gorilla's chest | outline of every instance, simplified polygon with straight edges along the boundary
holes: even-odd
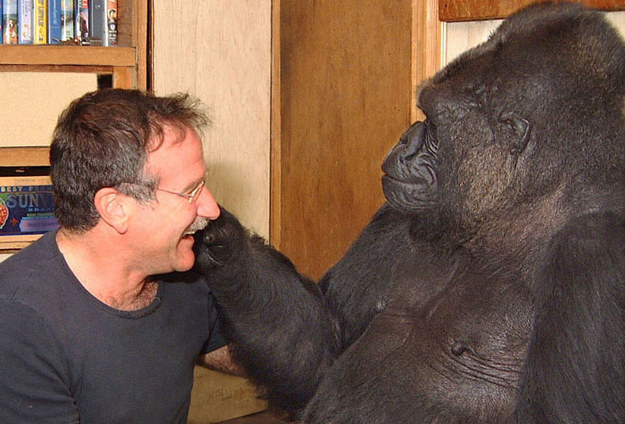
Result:
[[[405,414],[406,419],[413,419],[430,411],[433,415],[427,419],[445,418],[437,414],[444,410],[463,410],[465,422],[497,420],[510,413],[518,385],[533,321],[533,309],[528,293],[519,282],[500,276],[484,275],[464,260],[449,268],[441,269],[424,268],[419,277],[399,277],[392,298],[385,310],[375,317],[361,338],[351,346],[335,366],[331,383],[323,387],[340,386],[331,389],[348,393],[362,391],[358,407],[369,409],[369,404],[379,404],[375,390],[364,390],[363,387],[394,387],[399,398],[411,399],[411,407],[404,403],[395,407],[386,403],[380,408],[366,414],[380,415],[379,422],[392,422]]]

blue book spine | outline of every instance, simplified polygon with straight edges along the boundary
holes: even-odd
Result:
[[[3,34],[3,31],[2,18],[1,18],[3,14],[2,11],[3,13],[2,1],[0,1],[0,34]],[[1,39],[4,38],[0,36],[0,44],[3,44],[3,40]]]
[[[18,23],[17,0],[2,0],[3,5],[2,8],[2,24],[3,44],[18,44]]]
[[[48,0],[48,17],[47,34],[48,44],[58,44],[62,41],[61,18],[61,0]]]
[[[33,44],[34,32],[34,22],[33,18],[34,0],[18,0],[18,44]]]

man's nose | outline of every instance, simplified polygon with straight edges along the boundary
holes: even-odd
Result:
[[[220,209],[211,192],[205,187],[204,187],[197,200],[198,204],[198,208],[197,212],[198,216],[204,217],[213,220],[218,218],[220,214]]]

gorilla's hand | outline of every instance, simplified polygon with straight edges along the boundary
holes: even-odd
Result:
[[[221,213],[218,219],[210,222],[204,230],[196,232],[194,236],[195,238],[194,250],[196,258],[195,267],[200,273],[204,274],[221,267],[230,261],[241,256],[245,249],[248,236],[245,229],[235,216],[221,206]]]

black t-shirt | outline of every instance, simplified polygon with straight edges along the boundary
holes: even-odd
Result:
[[[166,423],[186,423],[195,362],[199,354],[209,352],[224,345],[225,341],[219,333],[216,314],[210,293],[204,281],[193,274],[176,274],[160,280],[155,300],[146,308],[130,312],[115,310],[93,297],[75,278],[57,247],[54,233],[49,233],[30,246],[0,263],[0,422],[13,423]]]

